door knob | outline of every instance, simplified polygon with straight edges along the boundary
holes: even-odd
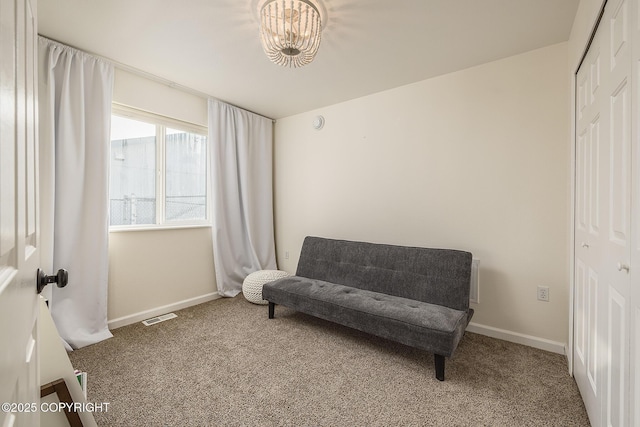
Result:
[[[583,241],[581,246],[584,248],[587,248],[588,250],[589,246],[587,243],[584,242]]]
[[[619,271],[626,270],[626,271],[628,274],[630,269],[629,265],[624,264],[619,262],[617,265],[618,272]]]
[[[63,269],[59,269],[56,275],[47,276],[43,270],[38,269],[37,274],[37,293],[40,294],[45,286],[50,283],[56,283],[59,288],[65,287],[68,282],[68,272]]]

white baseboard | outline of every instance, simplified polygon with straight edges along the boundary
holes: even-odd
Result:
[[[538,337],[492,327],[471,322],[466,329],[470,332],[475,333],[507,341],[525,345],[547,351],[559,354],[566,355],[567,344]]]
[[[525,345],[563,355],[567,355],[567,344],[533,336],[483,325],[472,322],[466,327],[469,332],[475,333],[507,341]],[[151,318],[160,315],[217,299],[222,297],[216,292],[211,293],[140,312],[107,321],[110,330],[125,326]]]
[[[164,314],[170,312],[175,311],[199,304],[221,298],[218,292],[211,293],[196,297],[159,307],[132,314],[114,319],[108,321],[108,326],[110,330],[125,326],[148,319],[149,318]]]

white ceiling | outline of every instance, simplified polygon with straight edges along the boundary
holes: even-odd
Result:
[[[319,52],[314,62],[302,68],[285,68],[271,63],[264,54],[260,44],[255,0],[38,0],[39,34],[136,68],[271,118],[280,118],[363,96],[568,40],[579,0],[322,0],[328,14]]]

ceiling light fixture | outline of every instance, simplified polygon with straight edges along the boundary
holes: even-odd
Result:
[[[301,67],[313,61],[320,44],[322,25],[321,15],[317,6],[309,0],[269,0],[260,8],[260,20],[262,45],[266,54],[272,62],[284,66]]]

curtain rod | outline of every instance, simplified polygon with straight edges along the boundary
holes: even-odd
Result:
[[[109,63],[122,70],[170,87],[205,99],[213,99],[243,110],[248,112],[275,122],[276,120],[274,119],[230,103],[202,92],[180,84],[167,79],[139,69],[103,56],[95,54],[59,41],[44,35],[38,34],[40,38],[62,45],[93,56],[101,60]]]

